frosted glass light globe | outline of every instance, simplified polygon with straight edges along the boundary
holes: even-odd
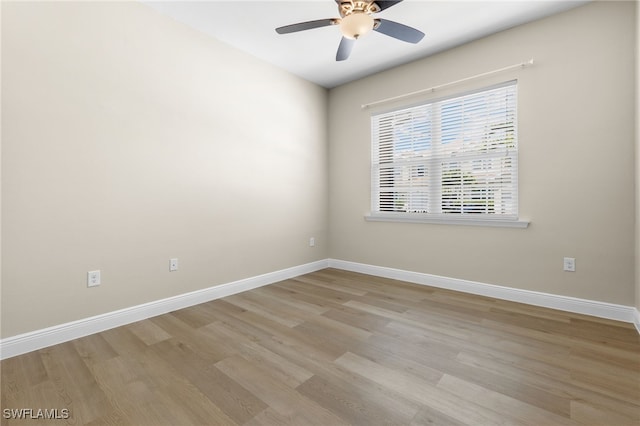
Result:
[[[341,31],[345,38],[353,39],[357,39],[372,30],[374,25],[374,20],[371,15],[361,12],[355,12],[342,18],[340,25]]]

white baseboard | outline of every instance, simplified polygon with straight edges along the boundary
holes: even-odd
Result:
[[[328,267],[328,260],[326,259],[224,284],[136,306],[35,331],[10,337],[0,340],[0,359],[4,359],[103,331],[180,309],[228,296],[312,272]]]
[[[409,282],[424,285],[452,290],[543,307],[621,321],[635,324],[640,334],[640,318],[638,312],[634,307],[545,293],[512,288],[477,282],[391,268],[333,259],[329,259],[329,267]]]
[[[159,315],[214,300],[330,267],[424,285],[458,291],[533,305],[632,323],[640,334],[640,312],[634,307],[512,288],[453,278],[334,259],[325,259],[188,293],[116,311],[10,337],[0,340],[0,360],[15,356]]]

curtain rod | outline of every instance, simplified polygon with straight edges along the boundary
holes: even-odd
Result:
[[[373,106],[386,103],[397,100],[417,95],[428,92],[433,92],[436,90],[452,85],[458,84],[470,80],[518,68],[524,68],[533,65],[534,61],[532,58],[527,61],[498,69],[475,75],[454,81],[442,84],[428,88],[393,97],[388,98],[362,105],[361,108],[366,109]]]

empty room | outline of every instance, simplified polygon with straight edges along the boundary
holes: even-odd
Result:
[[[519,0],[488,1],[374,0],[244,1],[1,1],[1,136],[0,425],[640,425],[640,8],[637,1]]]

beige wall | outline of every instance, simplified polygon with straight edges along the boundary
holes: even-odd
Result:
[[[556,294],[626,305],[634,305],[634,201],[634,92],[634,4],[630,2],[591,3],[558,15],[506,31],[419,61],[331,90],[329,99],[330,253],[334,258]],[[361,104],[418,90],[520,62],[530,58],[536,59],[533,67],[478,80],[432,94],[436,97],[515,78],[519,79],[520,215],[532,221],[528,229],[515,229],[422,224],[366,222],[363,216],[370,210],[370,113],[392,106],[362,111]],[[563,256],[576,257],[576,273],[562,272]]]
[[[331,90],[327,105],[327,91],[276,69],[160,15],[139,3],[2,3],[2,210],[1,334],[2,338],[328,257],[628,305],[634,304],[634,260],[640,265],[640,226],[631,234],[640,206],[640,194],[634,206],[634,166],[637,194],[640,189],[640,130],[636,130],[636,157],[634,165],[634,79],[634,23],[633,2],[596,3],[504,32],[400,68]],[[514,78],[519,78],[521,216],[532,221],[527,230],[364,222],[370,203],[369,166],[370,150],[369,111],[361,111],[360,104],[440,84],[532,58],[537,61],[534,67],[485,79],[439,92],[439,96]],[[86,289],[86,270],[102,269],[102,287]],[[577,257],[577,273],[562,272],[562,256]],[[180,272],[168,273],[168,259],[180,258]],[[636,306],[640,307],[640,271],[636,269]],[[316,237],[316,248],[307,247],[310,236]]]
[[[186,27],[136,2],[67,2],[2,3],[2,338],[256,275],[327,258],[327,92]],[[101,269],[102,286],[86,288],[86,271]],[[168,273],[169,258],[179,257],[179,272]],[[318,243],[313,249],[307,245],[312,235]]]

